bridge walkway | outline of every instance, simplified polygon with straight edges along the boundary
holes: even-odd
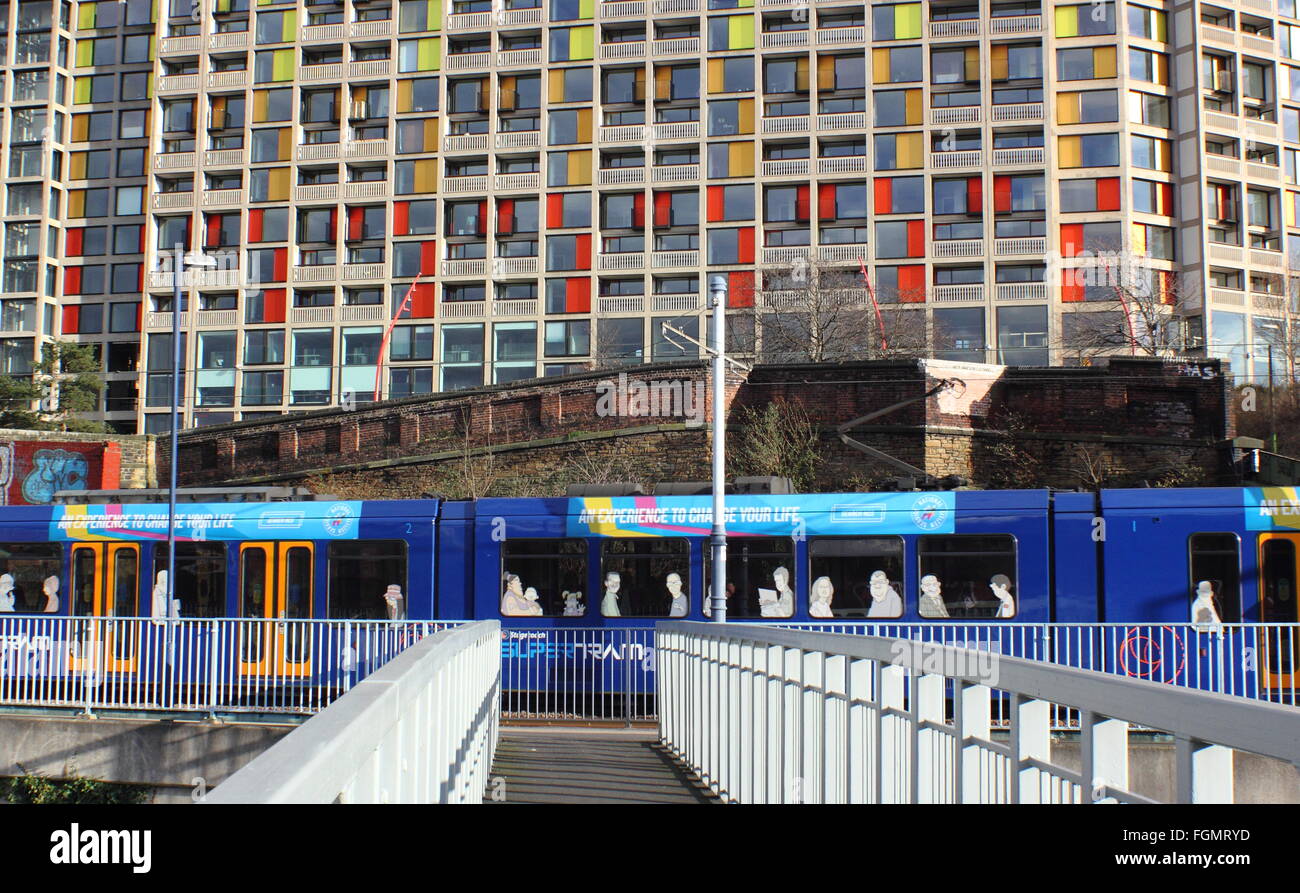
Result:
[[[503,726],[484,800],[488,803],[561,803],[578,804],[659,803],[696,804],[720,802],[716,796],[703,787],[693,773],[669,754],[659,741],[657,728],[623,729]]]

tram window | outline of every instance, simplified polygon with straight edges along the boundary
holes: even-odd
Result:
[[[81,616],[91,616],[94,612],[94,601],[97,582],[97,565],[95,551],[89,548],[73,550],[72,584],[73,602],[71,607],[73,614]]]
[[[284,616],[289,619],[307,618],[311,615],[312,578],[312,554],[310,549],[305,547],[290,547],[285,558],[285,593]]]
[[[1261,576],[1262,580],[1261,621],[1267,623],[1295,623],[1297,619],[1296,588],[1296,557],[1294,543],[1286,539],[1268,539],[1263,542]]]
[[[177,570],[173,587],[174,597],[179,603],[179,617],[209,618],[225,616],[226,568],[226,547],[219,543],[179,543],[175,544]],[[154,584],[157,585],[159,572],[168,570],[168,550],[166,544],[155,544],[153,557]]]
[[[903,614],[904,572],[904,545],[902,537],[841,537],[812,539],[809,548],[810,571],[809,614],[815,617],[861,618],[866,617],[897,618]]]
[[[500,613],[504,616],[585,616],[589,600],[582,591],[587,587],[587,542],[581,539],[516,539],[502,542],[502,563],[503,571],[500,600]]]
[[[114,570],[113,578],[114,588],[110,616],[125,617],[135,616],[137,612],[138,578],[138,554],[134,548],[122,548],[113,552]]]
[[[58,603],[60,564],[60,545],[52,543],[0,543],[0,611],[20,613],[47,613]],[[48,579],[53,598],[47,598],[46,586]],[[11,578],[5,582],[4,576]]]
[[[1190,566],[1189,599],[1194,603],[1202,582],[1208,582],[1212,592],[1211,600],[1221,622],[1234,623],[1241,621],[1240,578],[1240,548],[1237,536],[1231,533],[1198,533],[1189,537]]]
[[[406,615],[407,583],[407,544],[401,540],[330,542],[327,553],[328,569],[327,617],[334,619],[404,619]]]
[[[601,575],[600,612],[603,616],[670,617],[677,591],[685,595],[689,606],[689,545],[685,538],[646,537],[642,538],[612,538],[601,542]]]
[[[921,537],[918,543],[919,561],[919,589],[918,610],[921,616],[934,619],[953,618],[970,618],[1003,619],[1014,617],[1017,611],[1016,543],[1011,535],[949,535]]]
[[[794,555],[793,540],[785,537],[728,537],[726,549],[727,619],[760,617],[773,618],[790,618],[794,612]],[[709,544],[705,540],[705,591],[709,593],[712,577],[712,563]],[[706,594],[703,607],[706,616],[711,614],[710,596]]]
[[[247,618],[262,617],[266,616],[266,569],[267,559],[266,552],[261,548],[250,548],[242,550],[241,559],[240,616]]]

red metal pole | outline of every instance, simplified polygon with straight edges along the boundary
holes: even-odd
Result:
[[[409,306],[415,285],[419,282],[422,273],[417,275],[406,292],[403,300],[391,319],[382,337],[379,354],[377,361],[375,386],[373,400],[378,401],[380,397],[381,389],[383,361],[387,345],[390,339],[392,331],[397,321]]]

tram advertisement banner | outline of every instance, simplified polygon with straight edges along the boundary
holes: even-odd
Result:
[[[356,539],[362,503],[354,501],[337,501],[306,504],[179,504],[176,509],[176,537],[181,540],[271,540],[294,539],[311,540]],[[169,512],[167,505],[140,504],[126,505],[54,506],[49,535],[52,541],[152,540],[167,537]]]
[[[932,493],[813,494],[728,497],[725,521],[728,535],[777,536],[948,533],[954,532],[955,494],[948,492]],[[634,497],[590,497],[569,499],[567,527],[568,536],[644,537],[649,536],[708,536],[712,523],[712,496]]]
[[[1297,487],[1244,488],[1245,514],[1246,529],[1251,530],[1300,529],[1300,495]]]

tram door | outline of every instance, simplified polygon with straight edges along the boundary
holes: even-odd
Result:
[[[239,616],[246,621],[264,621],[241,623],[240,646],[241,673],[247,675],[304,676],[310,673],[311,630],[309,624],[285,622],[311,618],[313,601],[314,547],[310,542],[243,543],[240,550],[240,577]]]
[[[92,618],[91,622],[79,626],[74,634],[78,637],[71,658],[72,669],[99,669],[105,672],[132,672],[137,668],[140,634],[144,622],[138,619],[138,607],[140,557],[138,544],[116,543],[75,545],[72,550],[72,612],[74,616]]]
[[[1300,553],[1300,534],[1260,533],[1259,538],[1260,562],[1260,621],[1267,624],[1296,624],[1300,619],[1297,609],[1297,584],[1300,574],[1297,558]],[[1293,689],[1300,681],[1294,669],[1300,658],[1300,638],[1293,627],[1264,631],[1259,664],[1264,686],[1276,689]]]

